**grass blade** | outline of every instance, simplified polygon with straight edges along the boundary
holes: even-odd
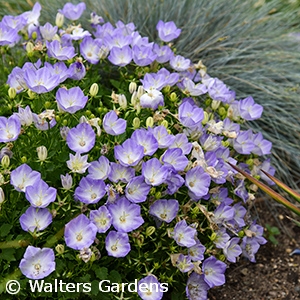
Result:
[[[300,208],[299,208],[290,202],[282,196],[273,190],[269,187],[253,177],[249,174],[242,170],[236,166],[231,164],[232,163],[227,162],[231,167],[240,173],[250,181],[256,185],[262,190],[274,199],[274,200],[283,205],[295,213],[300,216]]]
[[[293,197],[299,202],[300,202],[300,194],[295,191],[273,176],[269,174],[263,170],[261,169],[262,172],[267,176],[277,185],[284,190]]]

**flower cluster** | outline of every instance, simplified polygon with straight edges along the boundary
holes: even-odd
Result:
[[[58,11],[55,24],[39,24],[41,6],[37,2],[31,11],[15,16],[5,16],[0,23],[0,44],[4,52],[20,51],[24,64],[13,66],[7,80],[6,99],[9,109],[0,119],[1,165],[1,210],[19,213],[19,225],[14,223],[14,232],[26,239],[28,245],[18,268],[27,278],[38,279],[64,272],[56,261],[67,269],[67,276],[72,279],[74,269],[97,277],[99,266],[117,270],[124,281],[137,278],[141,281],[167,282],[172,289],[181,293],[185,290],[188,299],[206,299],[208,289],[225,284],[225,271],[228,264],[236,262],[241,255],[255,263],[255,253],[266,241],[263,237],[263,228],[252,221],[247,208],[255,198],[256,187],[248,183],[228,163],[236,165],[254,176],[268,180],[261,170],[274,174],[274,170],[265,155],[270,154],[272,144],[260,134],[244,128],[243,123],[259,119],[264,109],[250,97],[238,100],[233,91],[217,78],[209,76],[202,62],[195,63],[175,52],[171,42],[179,37],[181,30],[172,22],[159,21],[157,25],[159,41],[153,42],[139,34],[133,23],[125,24],[120,21],[113,25],[92,11],[89,29],[84,29],[78,22],[86,6],[83,2],[76,5],[68,3]],[[162,299],[163,292],[137,293],[143,299]],[[180,291],[178,283],[184,281],[188,283]],[[22,51],[16,48],[23,44]],[[10,223],[4,216],[3,222]]]

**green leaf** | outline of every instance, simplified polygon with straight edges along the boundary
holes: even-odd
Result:
[[[277,228],[279,227],[273,226],[268,225],[270,224],[266,224],[266,228],[270,234],[275,235],[279,235],[280,233],[279,229]]]
[[[119,89],[120,85],[120,81],[115,80],[111,79],[110,81],[113,86],[118,89]]]
[[[94,280],[94,281],[91,282],[91,294],[93,295],[97,295],[99,292],[99,281]]]
[[[0,228],[0,236],[3,237],[7,236],[13,226],[14,225],[8,224],[3,224]]]
[[[95,271],[96,277],[100,279],[100,280],[104,280],[108,278],[108,269],[105,267],[100,267],[102,268],[97,268]]]
[[[84,276],[80,277],[78,282],[90,282],[91,276],[90,274],[85,274]]]
[[[122,278],[118,271],[114,270],[112,270],[109,275],[108,278],[108,280],[112,281],[110,282],[120,283],[122,282]]]
[[[15,256],[15,249],[13,248],[9,248],[11,249],[3,249],[1,254],[0,255],[0,259],[5,260],[10,262],[12,261],[16,261],[14,254]]]
[[[279,242],[278,241],[275,237],[274,235],[270,235],[268,238],[271,243],[272,241],[272,244],[277,245],[278,245]]]

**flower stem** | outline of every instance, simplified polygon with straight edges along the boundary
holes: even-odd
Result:
[[[14,248],[18,248],[25,247],[30,243],[28,240],[12,240],[14,241],[10,241],[0,242],[0,249]]]

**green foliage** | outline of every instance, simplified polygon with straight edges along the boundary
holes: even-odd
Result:
[[[265,225],[267,230],[266,234],[266,238],[275,245],[278,245],[278,240],[276,238],[277,235],[280,235],[280,231],[278,227],[269,225],[270,224],[267,224]]]

